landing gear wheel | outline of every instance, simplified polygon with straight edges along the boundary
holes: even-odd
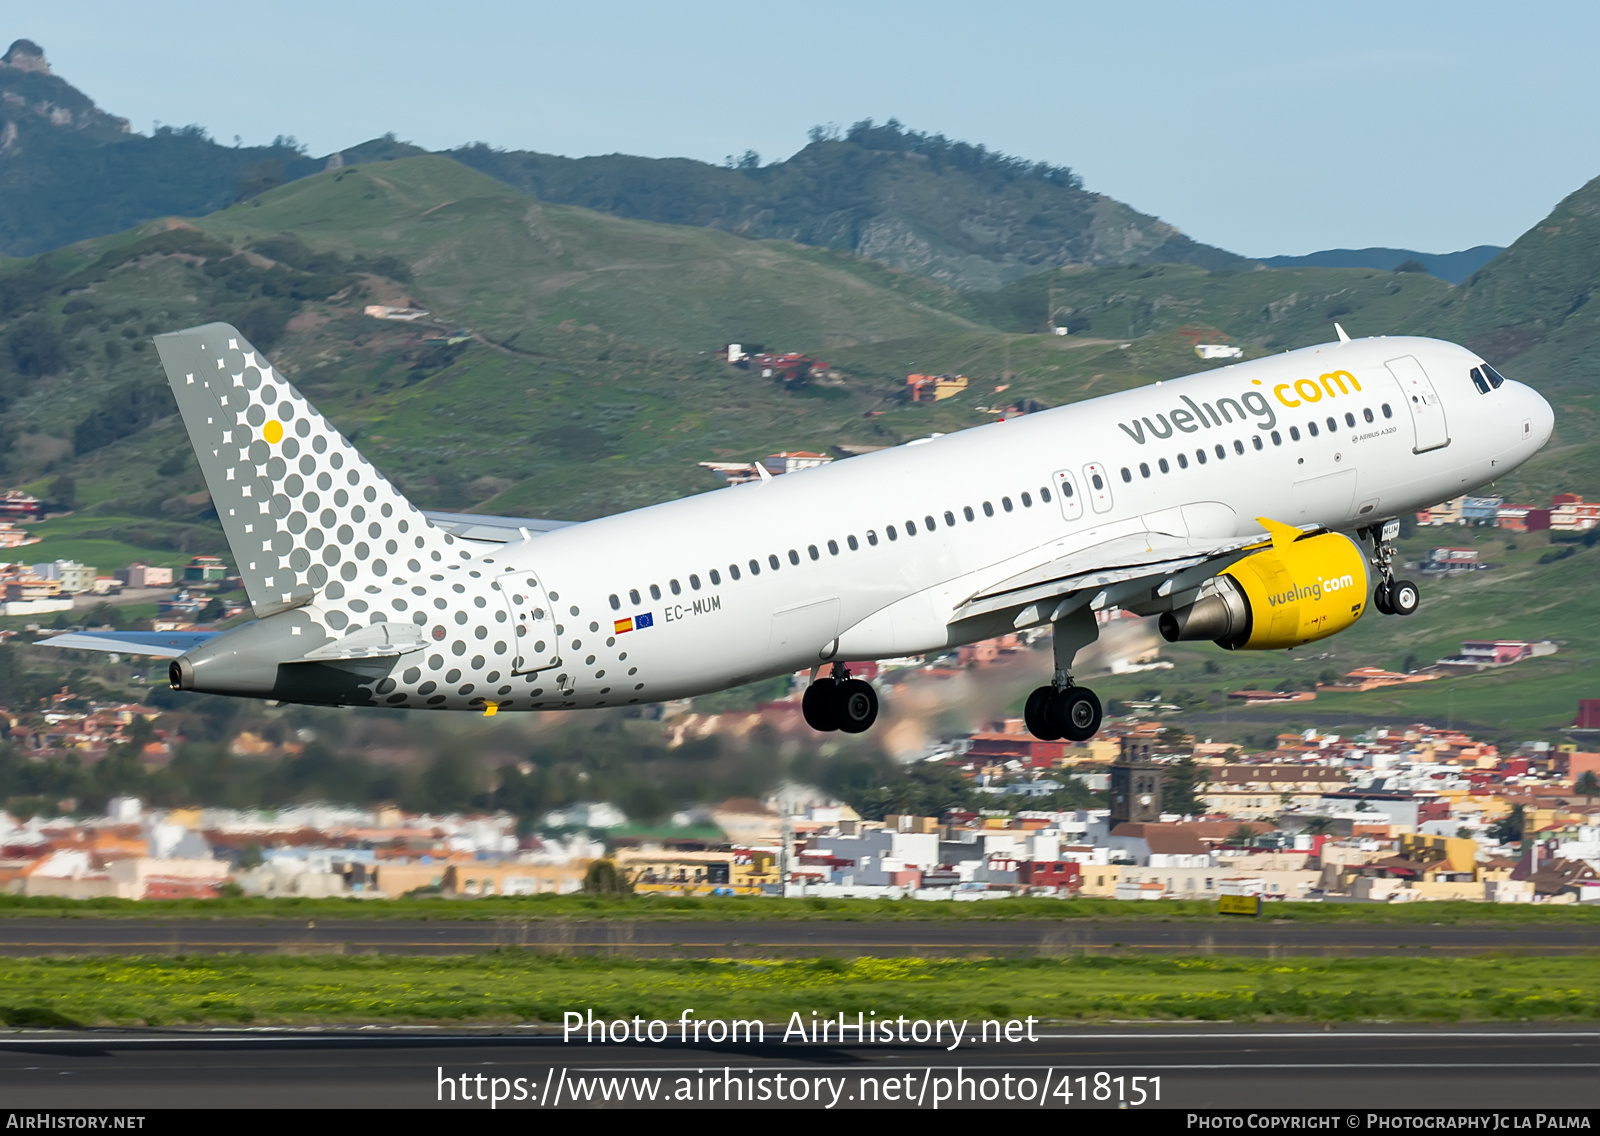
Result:
[[[1047,719],[1051,727],[1058,731],[1060,736],[1069,741],[1076,742],[1088,740],[1098,732],[1103,716],[1101,704],[1097,696],[1089,689],[1082,687],[1069,687],[1058,692],[1048,705]]]
[[[803,693],[801,705],[804,719],[811,728],[820,732],[830,732],[840,729],[838,710],[837,684],[832,678],[817,678]]]
[[[1373,605],[1381,614],[1394,615],[1395,611],[1390,596],[1391,584],[1386,581],[1380,581],[1374,590],[1373,597]]]
[[[844,732],[854,734],[866,731],[875,722],[879,706],[876,691],[869,683],[858,679],[850,679],[838,684],[834,704],[839,729]]]
[[[1395,615],[1411,615],[1420,607],[1420,591],[1417,584],[1408,580],[1400,580],[1391,585],[1389,591],[1389,602]]]
[[[1042,741],[1052,741],[1061,739],[1061,733],[1050,725],[1048,715],[1049,704],[1056,694],[1055,688],[1047,685],[1034,690],[1029,696],[1024,706],[1024,722],[1031,735]]]

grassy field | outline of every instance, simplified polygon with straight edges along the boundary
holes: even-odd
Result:
[[[1122,921],[1236,921],[1238,917],[1219,915],[1213,902],[1172,900],[1135,903],[1089,898],[1071,899],[1019,898],[956,903],[911,901],[801,898],[631,896],[619,898],[550,895],[449,900],[435,897],[407,897],[391,900],[280,898],[226,898],[214,900],[84,900],[0,895],[0,917],[175,919],[309,919],[316,918],[442,920],[640,920],[668,922],[802,920],[853,921],[1005,920]],[[1269,904],[1270,921],[1327,923],[1538,925],[1600,923],[1600,906],[1536,906],[1457,902],[1402,904],[1298,903]]]
[[[1365,959],[1119,958],[1099,956],[1040,960],[821,959],[794,961],[643,961],[563,958],[506,950],[462,958],[226,956],[0,960],[0,1021],[12,1026],[561,1022],[565,1011],[592,1011],[596,1017],[676,1020],[686,1006],[700,1018],[744,1018],[782,1024],[793,1013],[875,1012],[880,1017],[944,1018],[981,1019],[1106,1020],[1526,1021],[1591,1020],[1600,1012],[1600,959]]]

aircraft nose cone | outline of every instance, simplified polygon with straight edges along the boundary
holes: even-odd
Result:
[[[1532,434],[1541,448],[1548,440],[1553,432],[1554,418],[1553,408],[1541,394],[1529,388],[1528,392],[1531,402]]]

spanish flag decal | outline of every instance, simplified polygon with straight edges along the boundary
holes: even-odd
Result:
[[[617,620],[614,621],[614,634],[620,634],[633,630],[633,620],[631,617]]]

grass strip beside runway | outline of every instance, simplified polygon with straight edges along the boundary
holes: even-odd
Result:
[[[593,1011],[597,1017],[675,1019],[689,1006],[699,1017],[786,1020],[790,1014],[876,1012],[879,1017],[1077,1020],[1180,1019],[1252,1021],[1441,1021],[1594,1020],[1600,1016],[1600,959],[1501,957],[1463,959],[1168,957],[1087,957],[1031,960],[819,959],[792,961],[711,961],[568,958],[517,951],[499,951],[466,957],[218,956],[0,959],[0,1020],[11,1026],[561,1022],[564,1010]]]
[[[183,919],[285,919],[340,918],[473,921],[560,919],[692,921],[833,921],[1062,920],[1237,921],[1240,917],[1219,915],[1215,901],[1012,898],[964,902],[873,899],[635,896],[610,898],[570,895],[449,899],[438,897],[383,899],[278,897],[169,900],[78,899],[0,895],[0,917]],[[1261,919],[1313,923],[1537,925],[1600,925],[1600,904],[1511,904],[1443,901],[1414,903],[1270,902]]]

